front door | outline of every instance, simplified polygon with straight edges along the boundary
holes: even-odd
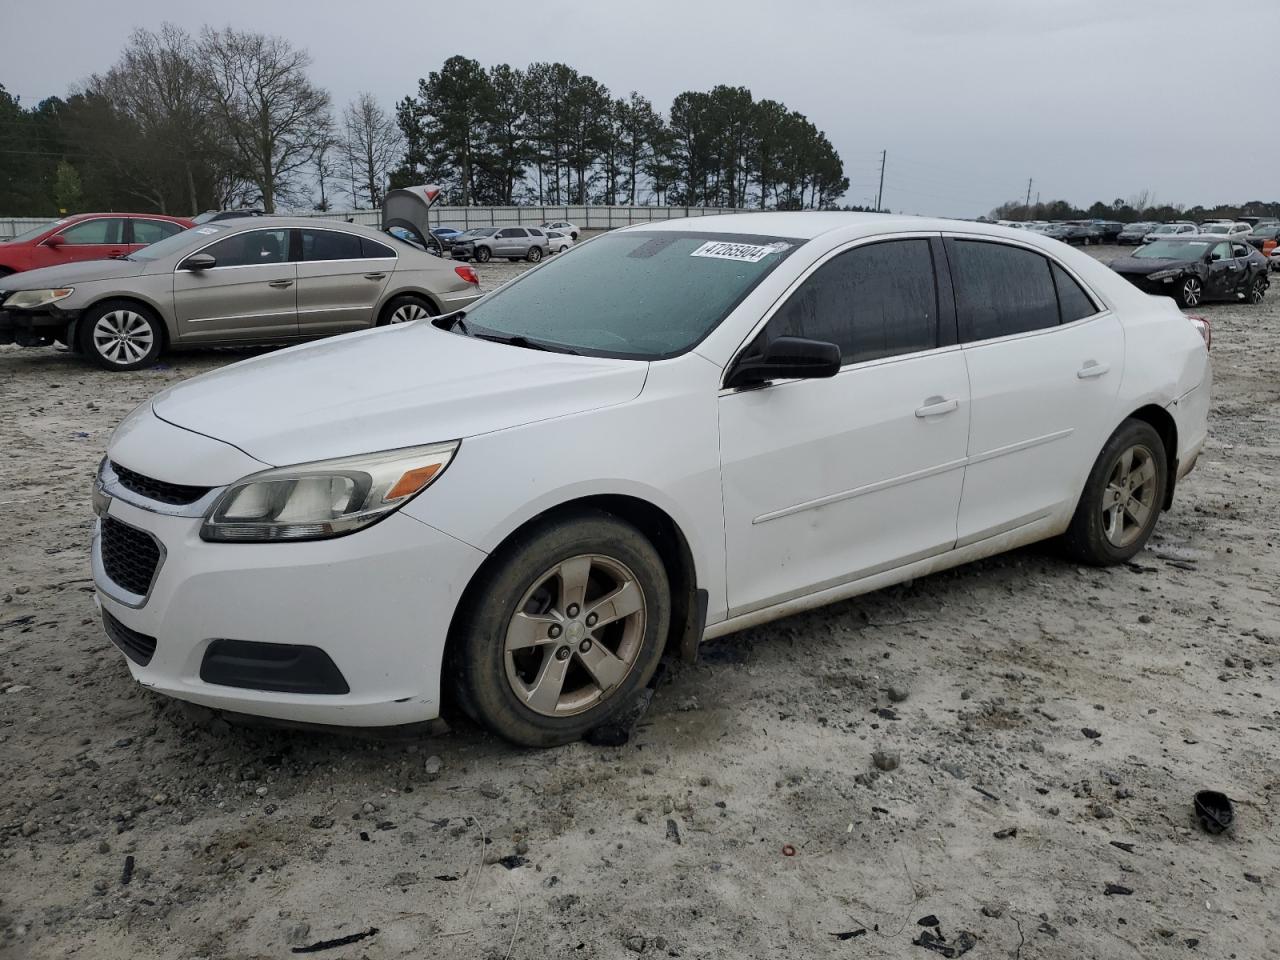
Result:
[[[319,228],[303,228],[298,231],[301,247],[300,259],[297,265],[297,301],[299,332],[302,336],[324,336],[366,328],[374,324],[373,312],[396,264],[395,254],[388,246],[358,235],[339,230]]]
[[[52,244],[47,240],[37,247],[33,256],[32,269],[72,262],[113,258],[123,256],[130,251],[125,241],[126,219],[122,217],[99,217],[73,224],[55,235],[61,242],[56,241]]]
[[[296,265],[289,257],[289,229],[245,229],[198,251],[215,257],[215,266],[201,270],[190,270],[180,265],[174,274],[174,302],[180,341],[188,343],[216,340],[237,340],[250,341],[292,338],[297,336]]]
[[[1205,293],[1208,298],[1219,299],[1228,298],[1238,285],[1238,268],[1232,253],[1231,244],[1226,241],[1220,241],[1214,245],[1210,253],[1210,259]]]
[[[959,547],[1051,517],[1070,516],[1087,475],[1108,437],[1117,426],[1115,402],[1123,372],[1124,342],[1119,320],[1102,308],[1067,271],[1038,252],[1023,247],[977,239],[948,238],[947,247],[960,334],[972,395],[968,456],[957,529]]]
[[[782,381],[762,388],[723,391],[719,401],[723,495],[730,616],[737,615],[944,552],[954,545],[968,431],[969,395],[963,355],[946,331],[950,309],[941,325],[933,258],[940,249],[923,237],[861,244],[826,259],[797,286],[745,351],[748,356],[777,336],[799,336],[839,343],[845,362],[841,373],[831,379]]]

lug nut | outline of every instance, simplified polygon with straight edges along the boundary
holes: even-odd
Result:
[[[570,604],[568,607],[566,612],[569,617],[576,617],[579,612],[580,607],[576,604]]]
[[[548,630],[548,636],[553,639],[558,638],[562,632],[561,626],[557,624],[552,624]]]
[[[568,646],[561,646],[556,653],[556,658],[561,661],[567,660],[571,652]]]
[[[588,639],[584,639],[579,646],[579,652],[583,654],[589,652],[592,646],[592,642]]]
[[[598,615],[594,613],[587,615],[585,622],[588,627],[594,627],[598,620]]]

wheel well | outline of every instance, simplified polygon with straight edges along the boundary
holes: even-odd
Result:
[[[105,303],[126,303],[141,307],[157,319],[160,328],[161,344],[161,351],[165,350],[171,345],[171,340],[167,322],[162,312],[153,305],[142,299],[125,295],[105,296],[82,309],[72,324],[68,337],[79,336],[79,325],[85,316],[100,306]]]
[[[446,662],[455,643],[455,629],[460,621],[459,613],[470,604],[473,586],[483,580],[490,566],[512,542],[534,527],[545,523],[561,515],[571,514],[585,508],[593,508],[611,514],[635,527],[656,549],[663,563],[671,589],[671,615],[669,632],[665,644],[665,652],[678,655],[683,638],[695,609],[696,572],[691,550],[686,539],[676,523],[666,512],[646,500],[626,495],[595,495],[568,501],[551,508],[531,518],[509,534],[493,551],[472,577],[456,609],[450,626],[445,654]]]
[[[1130,418],[1143,421],[1151,425],[1160,436],[1165,448],[1168,481],[1163,509],[1171,508],[1177,476],[1178,464],[1177,428],[1175,420],[1164,408],[1151,404],[1139,409],[1130,414]]]

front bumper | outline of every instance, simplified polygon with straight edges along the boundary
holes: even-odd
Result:
[[[1151,295],[1162,296],[1175,296],[1181,276],[1170,278],[1166,280],[1152,280],[1146,275],[1121,273],[1120,276],[1127,280],[1140,290]]]
[[[51,307],[35,311],[13,310],[0,310],[0,344],[16,343],[22,346],[46,346],[57,340],[65,340],[68,324],[78,316],[78,311],[66,311]]]
[[[156,643],[150,657],[126,657],[136,681],[158,692],[215,709],[298,722],[347,726],[387,726],[419,722],[439,716],[441,660],[449,624],[461,594],[485,554],[405,514],[397,513],[360,532],[331,540],[296,543],[248,544],[207,543],[199,538],[199,517],[165,515],[113,497],[105,508],[107,517],[149,533],[161,546],[162,559],[146,596],[131,595],[114,584],[103,567],[100,520],[95,526],[91,559],[97,601],[120,625]],[[255,689],[202,680],[227,674],[209,668],[229,641],[262,645],[264,661],[272,659],[283,644],[322,652],[340,674],[347,693],[294,693],[274,682],[275,689]]]

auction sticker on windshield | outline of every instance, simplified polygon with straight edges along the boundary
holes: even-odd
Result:
[[[696,257],[706,257],[753,263],[759,262],[769,255],[785,248],[780,245],[761,245],[716,241],[708,241],[693,251],[690,255]]]

